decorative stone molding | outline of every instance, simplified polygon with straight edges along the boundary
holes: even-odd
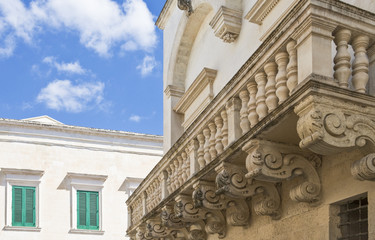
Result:
[[[356,147],[362,147],[366,145],[373,150],[375,147],[375,108],[362,102],[356,103],[349,100],[339,99],[332,97],[326,97],[310,95],[295,107],[295,111],[299,118],[297,125],[297,132],[301,139],[300,144],[300,148],[307,148],[316,153],[328,155],[340,152]]]
[[[165,205],[162,210],[161,217],[162,225],[169,228],[174,229],[180,229],[185,227],[186,225],[187,224],[180,219],[181,218],[176,217],[176,215],[174,211],[174,206],[169,205]]]
[[[160,238],[172,237],[177,233],[172,230],[168,229],[164,226],[163,226],[160,218],[159,217],[155,217],[155,218],[148,219],[147,222],[146,237],[151,239]]]
[[[183,127],[186,129],[211,101],[214,97],[213,88],[213,83],[216,77],[217,71],[213,69],[203,68],[203,69],[188,89],[182,96],[180,100],[179,100],[173,110],[179,113],[184,114],[184,120]]]
[[[138,226],[136,229],[135,239],[138,240],[147,240],[152,238],[148,237],[147,238],[146,230],[146,226],[140,225],[142,226]]]
[[[177,0],[177,5],[179,9],[185,11],[187,16],[190,16],[193,12],[192,1],[190,0]]]
[[[290,190],[290,198],[293,200],[303,202],[313,202],[318,200],[321,189],[321,184],[319,176],[315,168],[320,165],[320,160],[315,154],[311,162],[300,154],[295,154],[296,149],[288,145],[274,143],[269,141],[255,139],[246,144],[242,149],[249,154],[246,159],[246,167],[248,172],[245,176],[250,179],[254,179],[264,181],[278,182],[284,180],[291,179],[298,176],[300,176],[305,180]]]
[[[353,163],[351,167],[351,174],[358,180],[362,181],[366,180],[375,181],[375,153],[372,153]]]
[[[280,215],[280,196],[274,184],[267,182],[262,182],[254,180],[247,179],[245,176],[246,172],[246,168],[232,164],[223,162],[215,169],[218,174],[216,178],[216,183],[217,189],[216,194],[220,195],[223,194],[229,197],[234,198],[240,198],[245,199],[249,197],[253,197],[256,195],[261,195],[261,198],[256,201],[252,203],[254,210],[257,215],[266,215],[270,216],[274,219],[279,219]]]
[[[180,218],[182,221],[196,223],[200,224],[200,226],[204,226],[205,231],[210,234],[216,234],[217,232],[219,238],[224,238],[226,234],[226,226],[225,219],[221,211],[217,210],[208,210],[201,208],[196,208],[190,195],[186,195],[181,194],[176,197],[175,212],[176,216]]]
[[[182,97],[184,93],[184,89],[181,88],[173,85],[168,85],[164,91],[165,95],[168,97],[172,96],[181,98]]]
[[[280,1],[278,0],[258,0],[246,15],[245,18],[247,20],[250,22],[255,23],[261,26],[263,21],[267,16],[277,4]]]
[[[224,42],[229,43],[234,42],[240,33],[242,21],[242,12],[240,11],[229,8],[222,6],[221,6],[209,24],[213,29],[216,37],[218,37],[224,41]]]
[[[248,225],[250,212],[246,202],[244,199],[236,199],[218,195],[216,192],[215,184],[212,182],[204,181],[200,181],[193,185],[195,189],[193,193],[194,207],[199,208],[201,207],[212,210],[226,210],[226,219],[227,223],[233,226],[244,226]]]

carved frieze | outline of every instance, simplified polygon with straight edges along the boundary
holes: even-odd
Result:
[[[297,125],[297,131],[301,139],[300,144],[300,148],[307,148],[314,152],[325,155],[333,154],[356,147],[362,147],[366,145],[373,151],[375,148],[375,108],[371,106],[334,98],[311,95],[304,99],[300,104],[295,107],[295,111],[299,118]]]
[[[246,175],[247,178],[263,181],[279,182],[284,180],[291,179],[298,176],[302,177],[303,181],[299,184],[290,190],[290,197],[292,200],[304,202],[312,202],[318,200],[321,189],[321,184],[319,176],[316,170],[317,163],[321,162],[317,156],[310,161],[301,154],[296,154],[296,148],[287,145],[275,143],[263,140],[253,139],[243,147],[243,150],[248,153],[246,160],[246,167],[248,172]]]
[[[242,167],[232,164],[223,162],[216,169],[218,174],[216,178],[216,183],[217,187],[216,194],[225,195],[232,198],[240,198],[244,199],[249,197],[253,197],[257,195],[261,195],[255,202],[253,199],[253,204],[254,210],[257,215],[266,215],[270,216],[274,219],[278,219],[280,216],[280,196],[274,184],[275,183],[257,181],[252,179],[245,178],[246,168]]]
[[[220,8],[213,18],[210,23],[210,25],[213,29],[216,37],[218,37],[224,41],[225,42],[229,43],[234,42],[240,33],[242,21],[242,12],[240,11],[229,8],[222,6]]]
[[[204,226],[205,231],[210,234],[218,234],[219,238],[224,238],[226,233],[226,226],[225,219],[221,211],[217,210],[208,210],[201,208],[196,208],[193,201],[191,196],[182,194],[176,197],[175,212],[177,217],[179,217],[182,221],[200,224],[200,226]]]
[[[244,199],[236,199],[221,195],[216,194],[216,188],[214,182],[200,181],[194,185],[195,190],[193,193],[193,198],[196,209],[201,207],[212,210],[226,210],[226,219],[227,223],[233,226],[244,226],[248,225],[250,212],[246,202]]]

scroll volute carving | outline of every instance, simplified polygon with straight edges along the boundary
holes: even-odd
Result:
[[[246,174],[246,178],[264,181],[278,182],[284,180],[293,178],[297,176],[302,176],[304,180],[303,182],[290,190],[290,197],[292,200],[304,202],[313,202],[319,199],[321,188],[320,178],[315,168],[316,164],[320,162],[320,158],[316,156],[315,161],[310,161],[300,154],[294,154],[294,150],[291,146],[269,142],[264,140],[252,140],[244,146],[243,150],[248,153],[246,160],[246,166],[248,173]]]
[[[138,240],[148,240],[152,238],[148,236],[147,235],[146,231],[146,227],[145,225],[141,225],[136,228],[136,230],[135,239]]]
[[[226,233],[226,226],[225,219],[222,213],[218,210],[208,210],[201,208],[197,208],[195,207],[191,196],[182,194],[177,196],[175,200],[176,202],[175,206],[175,210],[176,216],[180,218],[183,221],[195,223],[204,224],[205,231],[210,234],[218,234],[220,238],[224,238]]]
[[[297,125],[297,131],[301,140],[299,144],[301,148],[307,148],[316,153],[326,155],[342,152],[344,150],[356,147],[362,147],[366,145],[373,151],[375,151],[375,109],[371,107],[351,103],[351,101],[346,101],[329,97],[320,97],[312,95],[303,100],[299,105],[295,107],[295,111],[299,118]]]
[[[375,181],[375,153],[371,153],[359,160],[354,162],[351,167],[351,172],[355,179],[362,181],[367,180],[371,181]]]
[[[252,179],[248,179],[245,177],[246,169],[237,165],[232,164],[223,162],[216,169],[218,174],[216,178],[216,183],[217,189],[216,194],[225,195],[231,198],[235,198],[244,199],[250,197],[254,197],[256,194],[261,196],[255,201],[253,198],[253,204],[254,210],[257,215],[266,215],[270,216],[274,219],[280,219],[280,196],[277,189],[274,184],[275,183],[257,181]]]
[[[167,229],[166,227],[162,225],[161,219],[159,217],[155,217],[155,218],[148,219],[146,223],[147,223],[147,225],[146,232],[147,232],[146,236],[151,239],[158,238],[164,238],[170,235],[171,234],[171,230]]]
[[[186,223],[181,220],[181,219],[177,217],[174,211],[174,206],[170,205],[165,205],[162,210],[161,217],[162,225],[170,229],[180,229],[185,227],[186,225]]]
[[[250,212],[247,204],[244,199],[236,199],[228,197],[224,195],[220,195],[216,194],[216,188],[214,182],[200,181],[194,185],[195,191],[193,192],[193,196],[195,207],[199,208],[200,207],[213,210],[226,210],[226,217],[227,223],[233,226],[246,226],[249,221]]]

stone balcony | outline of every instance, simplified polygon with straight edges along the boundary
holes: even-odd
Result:
[[[216,95],[151,172],[127,201],[130,224],[126,233],[133,239],[157,239],[161,238],[206,239],[208,234],[216,234],[220,238],[225,237],[227,226],[245,226],[249,223],[251,211],[246,201],[251,198],[251,206],[257,215],[269,217],[276,220],[280,218],[283,182],[287,180],[295,185],[289,190],[289,198],[298,203],[305,202],[312,205],[319,200],[322,189],[319,173],[322,155],[329,155],[360,146],[367,156],[356,161],[351,170],[353,177],[360,180],[375,180],[375,164],[373,160],[375,135],[375,15],[338,1],[326,0],[303,0],[298,2],[278,24],[256,51],[221,91]]]

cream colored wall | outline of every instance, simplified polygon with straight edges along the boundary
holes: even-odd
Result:
[[[333,222],[337,217],[337,215],[330,213],[335,203],[358,195],[367,193],[369,204],[368,208],[369,224],[369,240],[375,240],[375,183],[370,181],[359,181],[354,179],[350,172],[350,167],[353,162],[364,157],[360,150],[348,153],[344,152],[337,155],[323,158],[322,165],[318,171],[321,177],[322,187],[321,200],[317,203],[312,204],[306,203],[297,203],[292,201],[289,197],[289,190],[295,186],[299,179],[294,179],[291,181],[283,181],[280,189],[282,202],[281,209],[281,219],[277,220],[273,220],[267,216],[258,216],[252,210],[249,227],[229,227],[227,232],[226,239],[247,240],[245,239],[260,240],[336,240],[338,235],[334,235],[337,230],[337,222]],[[219,239],[214,235],[208,235],[208,240]]]
[[[0,231],[0,239],[9,240],[32,239],[39,240],[48,240],[109,239],[124,239],[127,225],[127,212],[125,202],[127,195],[119,189],[126,177],[145,177],[161,157],[162,150],[160,141],[150,142],[139,140],[130,140],[119,136],[115,137],[101,136],[94,131],[89,134],[85,135],[67,131],[49,131],[47,127],[38,129],[32,128],[24,128],[0,126],[0,168],[10,168],[40,170],[44,171],[39,187],[40,191],[40,232],[6,231]],[[75,234],[69,233],[70,228],[70,191],[65,189],[59,189],[65,177],[68,172],[101,175],[107,175],[102,192],[102,230],[106,232],[102,235]],[[3,175],[0,181],[0,229],[4,228],[5,196],[5,181]],[[12,132],[29,132],[25,135],[12,134]],[[49,138],[38,136],[34,134],[50,135]],[[88,139],[99,142],[94,143],[85,141]],[[62,136],[74,139],[61,139]],[[50,142],[45,144],[40,141]]]

